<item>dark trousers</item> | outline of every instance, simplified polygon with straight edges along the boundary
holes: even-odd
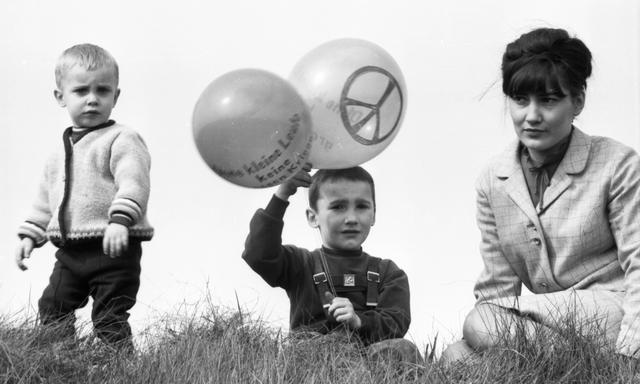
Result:
[[[119,257],[111,258],[103,253],[101,241],[61,248],[56,253],[56,261],[49,283],[39,301],[39,310],[40,320],[43,325],[61,325],[59,337],[75,336],[75,310],[86,305],[90,295],[93,299],[92,319],[97,336],[106,343],[115,346],[131,346],[131,329],[128,323],[129,311],[135,303],[140,283],[140,271],[141,246],[139,241],[131,241],[127,251]]]

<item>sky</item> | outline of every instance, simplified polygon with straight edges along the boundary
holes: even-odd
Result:
[[[587,89],[586,106],[575,124],[589,134],[610,136],[636,149],[640,148],[640,6],[635,0],[540,0],[436,1],[330,0],[319,2],[284,0],[261,1],[237,0],[232,2],[185,0],[179,2],[114,0],[109,2],[6,0],[0,3],[0,278],[0,315],[16,319],[33,316],[54,262],[54,249],[50,244],[34,251],[26,273],[15,267],[16,229],[31,205],[47,154],[59,143],[62,132],[69,124],[68,115],[53,99],[55,61],[64,48],[87,41],[107,48],[119,62],[121,96],[111,117],[136,129],[145,139],[152,157],[152,187],[147,216],[155,228],[155,238],[143,246],[141,288],[130,320],[138,340],[164,318],[193,312],[210,302],[225,308],[241,307],[275,328],[288,328],[288,300],[283,290],[268,287],[240,258],[252,213],[267,203],[276,188],[255,189],[238,186],[223,180],[207,167],[195,147],[191,124],[195,103],[209,82],[230,71],[243,68],[260,68],[286,79],[303,55],[325,42],[346,37],[368,40],[384,48],[397,61],[406,85],[406,111],[397,135],[384,151],[363,164],[376,180],[377,218],[364,248],[369,254],[394,260],[408,275],[411,289],[412,323],[408,336],[422,348],[437,336],[440,343],[459,339],[464,317],[474,304],[473,285],[482,267],[475,216],[474,182],[482,166],[515,138],[500,87],[500,59],[506,44],[536,26],[562,27],[582,39],[593,52],[594,70]],[[305,222],[306,192],[294,195],[285,217],[284,242],[312,249],[320,245],[320,235]],[[80,321],[88,322],[90,309],[79,310]]]

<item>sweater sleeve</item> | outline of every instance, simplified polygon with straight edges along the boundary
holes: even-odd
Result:
[[[408,278],[404,271],[398,268],[394,262],[389,260],[386,269],[382,274],[383,279],[381,283],[378,300],[378,304],[374,309],[362,311],[357,313],[361,320],[362,324],[357,331],[363,341],[368,344],[387,339],[398,338],[402,338],[408,330],[411,321],[410,306],[410,294]]]
[[[48,190],[47,169],[49,165],[47,163],[39,184],[35,201],[25,221],[19,226],[17,235],[21,238],[28,237],[34,241],[36,247],[41,247],[47,242],[46,233],[46,229],[52,217],[52,214],[48,202]]]
[[[273,196],[266,209],[258,209],[250,222],[250,230],[245,242],[245,247],[242,257],[253,270],[257,273],[272,287],[280,287],[287,289],[293,283],[295,276],[298,276],[303,267],[303,261],[301,257],[297,257],[297,248],[293,246],[283,246],[281,235],[284,224],[283,220],[284,214],[289,203]]]
[[[119,133],[112,144],[110,162],[110,169],[113,175],[117,191],[108,212],[110,222],[117,222],[129,226],[136,224],[145,215],[150,191],[150,167],[151,159],[145,143],[139,134],[129,129]]]

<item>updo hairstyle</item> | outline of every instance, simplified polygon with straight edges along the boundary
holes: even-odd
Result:
[[[551,94],[562,97],[566,96],[564,89],[568,91],[573,98],[586,90],[586,82],[592,71],[591,52],[580,39],[570,36],[565,29],[539,28],[526,33],[507,45],[502,60],[503,93],[509,97],[532,94],[538,95]]]

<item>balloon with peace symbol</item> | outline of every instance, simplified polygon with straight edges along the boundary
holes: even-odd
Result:
[[[383,68],[368,65],[357,70],[347,79],[340,98],[340,111],[343,125],[349,134],[359,143],[365,145],[373,145],[381,143],[394,134],[399,125],[402,116],[403,106],[403,95],[400,85],[393,75]],[[367,89],[375,82],[384,83],[386,80],[386,87],[375,102],[358,98],[359,93],[369,94],[361,91],[360,87]]]
[[[312,146],[309,161],[314,168],[345,168],[361,164],[376,156],[388,146],[398,133],[406,108],[406,87],[402,73],[397,63],[384,49],[368,41],[357,39],[340,39],[325,43],[306,54],[295,66],[289,78],[291,82],[307,103],[311,111],[312,127]]]

